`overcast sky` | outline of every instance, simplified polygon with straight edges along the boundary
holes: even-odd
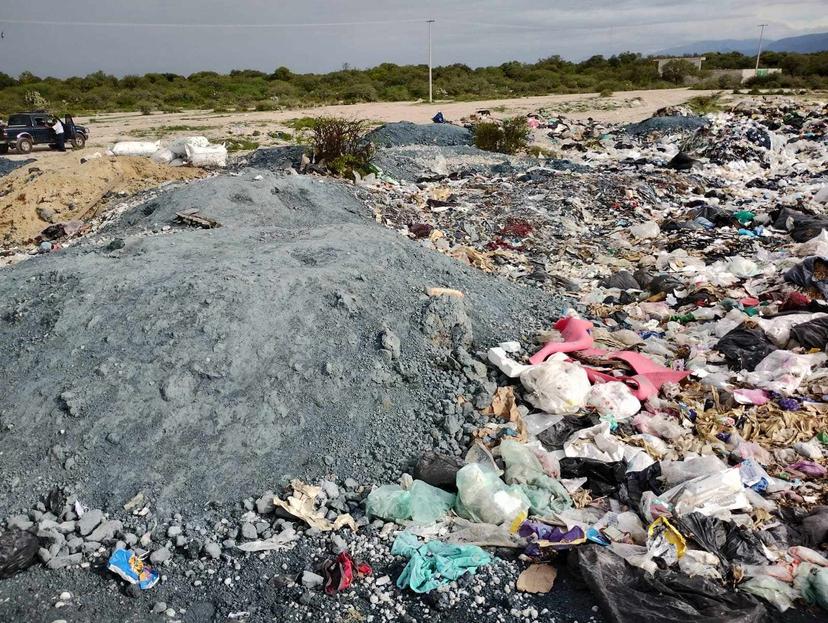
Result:
[[[83,75],[100,69],[118,75],[159,71],[186,74],[201,70],[227,71],[236,68],[251,68],[269,71],[283,65],[297,72],[321,72],[339,68],[345,63],[361,68],[387,61],[401,64],[426,62],[426,18],[434,18],[434,64],[464,63],[474,66],[497,64],[510,60],[532,61],[555,54],[572,59],[629,50],[645,53],[699,40],[755,38],[758,23],[768,23],[767,37],[771,39],[828,30],[827,0],[565,0],[541,2],[526,0],[251,0],[0,0],[0,71],[15,75],[26,69],[43,76]],[[62,22],[57,25],[31,22]]]

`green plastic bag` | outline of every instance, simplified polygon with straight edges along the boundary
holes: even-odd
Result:
[[[523,520],[526,516],[531,503],[519,485],[508,486],[498,477],[497,473],[483,467],[476,462],[465,466],[458,471],[456,478],[458,493],[455,508],[460,516],[476,522],[497,525],[505,523],[510,524],[517,519]]]
[[[532,513],[541,516],[559,512],[572,507],[573,503],[569,494],[560,482],[548,476],[544,471],[538,459],[527,446],[513,440],[504,440],[500,445],[500,452],[506,466],[505,475],[506,482],[519,485],[529,500]]]
[[[428,524],[433,523],[445,516],[454,506],[456,496],[450,493],[419,480],[415,480],[410,490],[410,505],[411,519],[417,524]]]
[[[740,224],[745,225],[751,222],[755,218],[755,214],[753,212],[745,210],[741,210],[734,213],[733,215]]]
[[[815,565],[807,562],[802,562],[797,569],[795,579],[795,586],[799,590],[802,597],[810,604],[816,603],[824,609],[828,611],[828,568]]]
[[[391,551],[392,555],[405,557],[410,559],[397,581],[397,586],[402,589],[407,587],[417,593],[427,593],[441,585],[454,581],[466,573],[475,573],[478,568],[491,563],[491,556],[478,546],[472,545],[455,545],[434,541],[420,543],[415,535],[403,531],[395,540]]]
[[[366,499],[366,511],[369,516],[376,517],[391,521],[402,521],[411,518],[411,495],[409,491],[404,490],[398,485],[383,485],[371,491]]]
[[[384,485],[372,491],[366,499],[366,511],[369,516],[376,517],[391,521],[399,522],[411,520],[419,524],[427,524],[432,523],[445,516],[454,505],[455,501],[454,495],[432,486],[420,480],[415,480],[410,490],[404,490],[398,485]]]

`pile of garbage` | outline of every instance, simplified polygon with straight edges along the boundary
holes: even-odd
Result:
[[[161,141],[121,141],[114,144],[109,151],[116,156],[148,157],[154,162],[175,167],[187,165],[204,168],[222,168],[227,166],[227,147],[223,144],[211,144],[207,138],[202,136],[192,136],[175,139],[162,148]]]
[[[403,523],[451,522],[454,516],[473,522],[472,543],[505,544],[519,537],[527,555],[541,564],[565,550],[575,549],[586,580],[614,620],[624,620],[645,594],[628,588],[649,578],[673,588],[673,604],[661,596],[659,606],[700,615],[715,604],[757,621],[764,611],[749,594],[783,611],[803,601],[828,607],[828,562],[823,551],[828,533],[828,371],[828,235],[826,231],[828,131],[824,105],[754,104],[701,118],[677,111],[626,128],[560,120],[543,127],[582,169],[565,172],[541,165],[493,178],[474,174],[420,184],[386,183],[364,195],[379,221],[426,246],[511,280],[573,293],[580,304],[536,339],[545,345],[531,357],[532,345],[510,342],[490,348],[487,359],[503,374],[490,412],[494,421],[475,432],[477,440],[462,463],[444,457],[423,459],[440,467],[436,478],[425,468],[417,481],[380,487],[368,497],[368,512]],[[689,595],[694,584],[709,595],[706,603],[695,603]],[[688,156],[690,167],[674,166],[679,153]]]

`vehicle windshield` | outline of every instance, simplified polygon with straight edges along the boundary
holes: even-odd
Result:
[[[30,117],[27,115],[12,115],[9,119],[9,126],[27,126],[30,121]]]

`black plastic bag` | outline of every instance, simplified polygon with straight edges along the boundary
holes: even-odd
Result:
[[[752,596],[742,593],[729,591],[714,582],[701,577],[691,577],[671,571],[658,571],[652,576],[640,569],[627,564],[623,559],[607,549],[591,544],[577,548],[577,569],[594,595],[607,619],[613,623],[758,623],[766,613],[765,607]]]
[[[790,337],[800,345],[808,349],[817,349],[824,350],[828,342],[828,317],[824,317],[794,326],[791,330]]]
[[[619,271],[601,281],[601,286],[605,288],[617,288],[623,290],[627,290],[631,289],[640,291],[641,287],[634,277],[629,271],[623,270],[619,270]]]
[[[729,568],[732,563],[763,565],[770,563],[762,552],[763,544],[756,534],[740,526],[698,513],[691,513],[676,520],[680,529],[694,539],[702,548],[718,557],[725,568]]]
[[[663,490],[661,483],[659,479],[661,475],[661,467],[659,462],[655,462],[643,470],[635,472],[627,472],[625,479],[625,486],[622,490],[623,495],[621,501],[636,510],[640,508],[640,503],[643,493],[647,491],[651,491],[657,495],[661,494]]]
[[[791,227],[790,234],[794,241],[799,242],[805,242],[819,235],[823,229],[828,229],[828,219],[815,216],[787,208],[782,208],[774,220],[773,227],[777,229],[788,230],[789,223]]]
[[[778,349],[770,341],[761,329],[752,329],[740,327],[729,332],[716,343],[715,349],[722,353],[731,369],[753,371],[758,364],[768,355]]]
[[[445,489],[451,491],[456,491],[456,475],[459,470],[464,464],[463,460],[457,457],[445,455],[433,452],[426,452],[420,458],[416,466],[414,474],[415,478],[423,481],[433,486]]]
[[[805,260],[798,265],[790,269],[785,273],[784,278],[786,282],[792,283],[803,288],[813,288],[819,291],[823,298],[828,298],[828,259],[815,256],[805,258]]]
[[[564,419],[537,435],[538,439],[547,450],[558,450],[562,448],[565,441],[576,432],[594,425],[589,417],[568,416],[564,416]]]
[[[572,457],[560,459],[561,478],[576,478],[587,477],[587,482],[585,487],[591,491],[594,496],[605,496],[615,494],[625,481],[626,473],[626,464],[622,462],[613,462],[609,463],[591,459]]]
[[[35,563],[39,548],[39,540],[35,535],[21,530],[13,529],[0,535],[0,579],[6,579],[27,568]]]

